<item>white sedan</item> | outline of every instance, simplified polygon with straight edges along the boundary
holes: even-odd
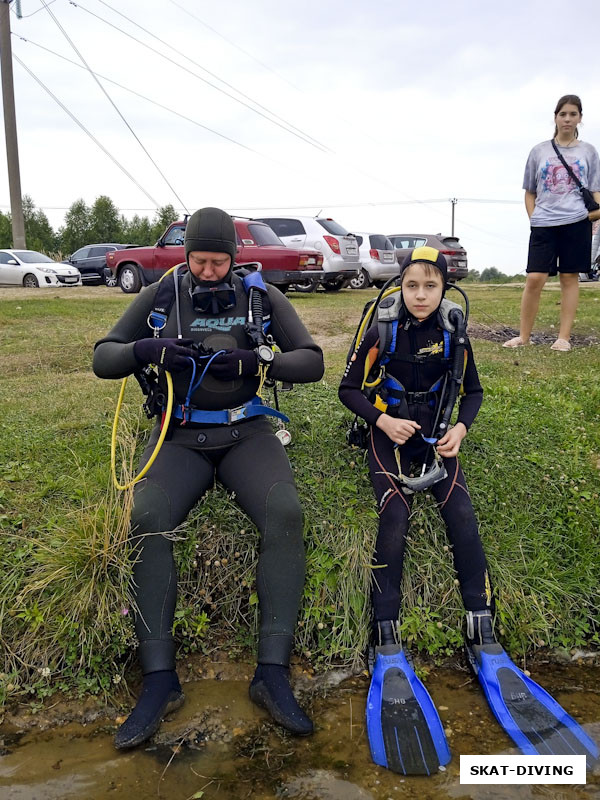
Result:
[[[3,249],[0,253],[0,285],[15,285],[29,288],[62,286],[67,285],[82,285],[81,275],[78,269],[70,265],[54,261],[46,255],[35,251],[27,250]]]

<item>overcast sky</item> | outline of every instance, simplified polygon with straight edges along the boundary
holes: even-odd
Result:
[[[55,228],[62,224],[66,208],[79,197],[91,204],[98,195],[108,195],[127,217],[136,212],[151,216],[156,205],[171,203],[178,209],[215,205],[245,216],[288,212],[330,215],[350,230],[384,233],[451,233],[451,197],[457,197],[455,231],[468,251],[470,268],[495,266],[512,275],[524,269],[529,229],[521,189],[524,164],[530,148],[553,134],[553,109],[564,93],[578,93],[585,109],[580,137],[600,148],[600,89],[596,59],[600,50],[600,2],[584,0],[573,6],[551,0],[506,0],[502,3],[431,0],[425,3],[396,0],[305,0],[299,4],[274,0],[75,0],[21,0],[22,20],[10,6],[22,190],[44,209]],[[128,178],[18,62],[17,56],[135,180]],[[85,60],[165,177],[160,174],[79,57]],[[0,170],[0,208],[9,209],[6,168]]]

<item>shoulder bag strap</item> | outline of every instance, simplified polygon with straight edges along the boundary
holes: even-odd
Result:
[[[554,139],[552,139],[552,145],[558,157],[569,174],[572,179],[576,184],[580,190],[584,187],[581,182],[576,176],[571,168],[567,163],[562,155],[559,151]]]

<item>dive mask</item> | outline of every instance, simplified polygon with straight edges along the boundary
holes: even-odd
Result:
[[[235,290],[232,284],[224,281],[211,285],[206,285],[199,284],[190,290],[190,294],[194,310],[200,313],[216,315],[221,312],[233,308],[236,303]]]
[[[399,473],[396,477],[401,486],[403,493],[408,495],[431,488],[435,484],[447,477],[447,471],[442,459],[434,449],[434,458],[429,467],[423,462],[420,474],[416,476],[403,475],[401,468],[398,448],[396,445],[395,452]]]

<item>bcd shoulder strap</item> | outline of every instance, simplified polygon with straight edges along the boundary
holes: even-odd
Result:
[[[153,308],[148,317],[148,325],[154,330],[160,331],[165,326],[176,297],[175,284],[176,279],[180,288],[184,276],[188,270],[186,265],[183,263],[174,268],[173,277],[169,276],[159,282],[155,296]],[[266,327],[270,321],[271,311],[271,305],[267,287],[259,271],[249,271],[243,268],[238,271],[234,268],[233,273],[241,279],[245,292],[249,297],[251,289],[256,289],[260,291],[262,301],[263,321]]]
[[[406,315],[402,304],[401,291],[384,299],[378,308],[377,324],[379,336],[378,357],[375,367],[380,364],[387,354],[395,352],[398,326],[404,324]],[[449,315],[454,308],[462,312],[460,305],[443,297],[438,312],[438,322],[444,333],[445,348],[444,357],[448,358],[450,353],[446,352],[449,346],[450,337],[447,335],[455,333],[455,326],[450,320]],[[406,356],[404,360],[422,361],[423,358]]]

